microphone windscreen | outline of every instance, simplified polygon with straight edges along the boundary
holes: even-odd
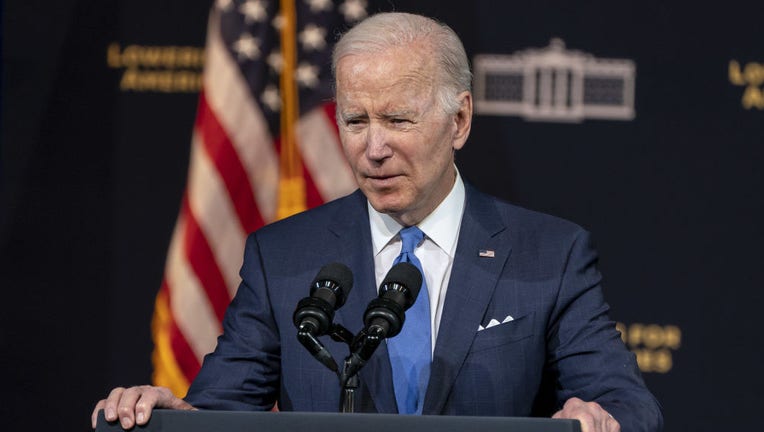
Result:
[[[335,262],[323,266],[315,278],[311,286],[315,287],[316,285],[329,280],[339,287],[340,291],[337,296],[337,303],[334,307],[338,308],[343,305],[353,286],[353,275],[351,270],[344,264]]]
[[[409,291],[411,295],[411,301],[416,300],[422,285],[422,275],[418,268],[410,263],[406,262],[402,262],[393,266],[386,276],[382,284],[383,287],[392,284],[399,284],[405,286]]]

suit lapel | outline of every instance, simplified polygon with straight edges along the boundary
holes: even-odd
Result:
[[[455,381],[457,375],[467,355],[495,288],[499,277],[511,251],[504,224],[497,211],[491,198],[466,184],[466,204],[459,235],[459,240],[448,287],[435,348],[430,380],[424,406],[424,414],[439,414],[442,410]],[[494,256],[480,256],[480,250],[493,251]]]
[[[361,330],[363,323],[363,315],[369,302],[378,296],[375,276],[371,237],[366,198],[357,190],[350,198],[346,205],[341,206],[329,228],[338,237],[340,248],[340,260],[352,269],[354,277],[354,286],[345,304],[336,314],[336,321],[355,334]],[[359,374],[362,385],[366,387],[378,412],[383,413],[396,413],[397,409],[392,382],[392,377],[386,344],[382,343],[371,357]],[[341,368],[345,357],[336,359]]]

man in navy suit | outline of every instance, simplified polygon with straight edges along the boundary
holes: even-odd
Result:
[[[659,405],[645,387],[632,354],[625,347],[607,314],[596,266],[597,257],[584,230],[571,223],[509,205],[464,183],[454,163],[455,152],[463,147],[470,132],[472,112],[471,75],[463,46],[451,29],[425,17],[399,13],[374,15],[348,32],[336,45],[333,61],[336,82],[337,120],[344,150],[360,189],[346,197],[263,228],[248,237],[239,289],[225,316],[224,332],[183,401],[165,389],[146,386],[116,389],[95,408],[105,410],[107,421],[120,419],[125,427],[146,423],[153,407],[184,409],[268,410],[277,402],[281,410],[337,411],[340,394],[336,375],[314,359],[297,340],[292,314],[319,268],[330,262],[342,262],[353,270],[356,286],[334,320],[355,333],[362,328],[364,311],[401,248],[400,229],[415,226],[425,233],[414,253],[421,263],[428,294],[431,349],[429,380],[417,396],[422,414],[526,416],[548,416],[580,419],[584,431],[654,431],[663,428]],[[382,343],[362,370],[355,403],[358,411],[399,413],[388,343]],[[346,345],[321,338],[334,358],[342,359],[349,353]]]

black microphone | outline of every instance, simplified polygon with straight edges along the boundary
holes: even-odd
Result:
[[[407,262],[402,262],[393,266],[384,279],[379,290],[379,296],[370,302],[364,314],[364,321],[365,327],[353,342],[352,353],[348,358],[340,378],[343,385],[362,368],[383,340],[399,334],[405,321],[405,311],[413,305],[418,295],[422,285],[422,274],[417,267]]]
[[[348,267],[340,263],[331,263],[321,269],[311,284],[310,297],[303,298],[298,304],[293,316],[293,321],[298,330],[297,338],[306,349],[318,360],[332,371],[337,372],[338,368],[336,362],[317,337],[328,333],[332,326],[335,310],[344,304],[353,285],[353,278],[352,273]]]
[[[351,270],[342,263],[331,263],[321,268],[311,285],[310,296],[302,299],[298,304],[293,316],[294,323],[297,328],[316,336],[324,335],[330,330],[335,310],[339,308],[344,304],[353,285],[353,276]]]
[[[371,335],[376,335],[384,339],[396,336],[400,332],[405,321],[405,311],[413,305],[418,295],[422,285],[422,275],[417,267],[407,262],[402,262],[393,266],[386,276],[380,287],[379,296],[370,302],[364,314],[364,323],[366,327],[366,332]]]

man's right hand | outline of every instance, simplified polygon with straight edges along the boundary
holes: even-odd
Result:
[[[194,410],[195,408],[183,400],[175,396],[167,387],[135,386],[126,389],[119,387],[112,390],[107,398],[97,402],[91,417],[92,427],[96,428],[98,411],[104,409],[106,421],[112,422],[119,420],[124,430],[137,425],[144,425],[149,421],[153,408],[160,408],[186,410]]]

